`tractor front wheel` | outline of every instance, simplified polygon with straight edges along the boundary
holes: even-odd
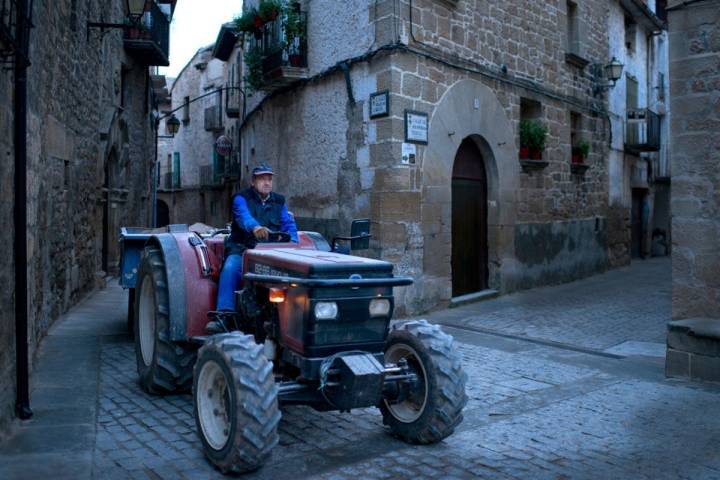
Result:
[[[212,463],[224,473],[241,473],[256,470],[268,459],[279,440],[277,429],[281,416],[278,405],[278,389],[274,379],[272,363],[267,360],[262,346],[256,343],[253,336],[235,332],[212,336],[200,349],[194,371],[193,389],[194,413],[198,433],[203,444],[205,454]]]
[[[462,369],[460,355],[453,349],[453,338],[445,333],[436,325],[432,325],[423,320],[395,324],[388,336],[385,354],[385,364],[406,363],[410,372],[415,374],[415,380],[401,387],[393,398],[387,397],[380,404],[384,424],[389,426],[392,434],[406,442],[416,444],[426,444],[438,442],[453,433],[454,429],[462,420],[462,411],[468,400],[465,391],[466,375]]]
[[[158,248],[146,247],[138,274],[134,320],[135,351],[140,384],[148,392],[154,394],[163,394],[189,390],[192,382],[192,369],[196,350],[170,340],[169,325],[169,302],[167,277],[164,260],[161,252]]]

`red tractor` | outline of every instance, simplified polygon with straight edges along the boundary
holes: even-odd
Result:
[[[149,393],[160,394],[192,390],[196,424],[207,458],[223,472],[247,472],[261,467],[277,444],[281,405],[302,404],[323,411],[377,406],[393,435],[407,442],[423,444],[437,442],[451,434],[462,419],[462,411],[467,401],[465,390],[466,377],[451,337],[423,320],[390,324],[393,311],[393,287],[412,284],[411,278],[393,276],[392,263],[339,253],[338,239],[333,240],[333,248],[316,232],[299,232],[299,243],[290,243],[287,234],[273,233],[270,241],[245,252],[242,288],[236,292],[236,314],[227,334],[206,335],[208,312],[214,310],[226,230],[208,234],[193,233],[184,225],[170,225],[164,234],[126,227],[122,233],[121,285],[130,289],[129,316],[132,322],[140,384]],[[369,220],[354,221],[352,236],[339,239],[350,242],[353,248],[369,248]]]

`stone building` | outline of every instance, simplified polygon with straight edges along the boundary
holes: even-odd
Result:
[[[15,329],[15,291],[27,288],[28,302],[28,346],[32,357],[38,344],[54,321],[93,289],[103,285],[107,275],[117,271],[119,227],[126,225],[148,225],[150,220],[150,198],[154,149],[153,93],[151,88],[149,66],[168,64],[169,23],[177,0],[157,0],[146,4],[147,12],[139,19],[144,28],[102,29],[89,26],[89,22],[122,23],[128,19],[127,2],[121,0],[99,1],[34,1],[29,46],[27,121],[27,259],[14,259],[21,262],[27,261],[28,285],[15,285],[13,256],[7,253],[0,261],[0,281],[4,286],[0,298],[0,432],[7,431],[4,427],[12,412],[16,394]],[[3,68],[0,72],[0,172],[1,218],[12,219],[14,183],[14,151],[13,130],[17,120],[13,113],[14,71]],[[8,26],[16,22],[3,11],[0,49],[7,55]],[[3,245],[13,245],[14,230],[7,223],[0,236]]]
[[[415,277],[414,286],[397,290],[400,313],[417,312],[474,296],[567,281],[603,271],[608,263],[608,153],[610,137],[606,96],[593,94],[595,64],[602,66],[610,61],[608,45],[608,6],[607,2],[558,0],[542,2],[510,1],[389,0],[345,2],[319,0],[298,3],[308,22],[300,41],[283,38],[276,21],[265,26],[261,41],[248,34],[244,50],[260,48],[263,84],[248,101],[246,117],[241,130],[243,167],[267,160],[277,169],[277,189],[286,194],[299,226],[327,234],[347,233],[351,218],[370,217],[373,237],[370,254],[397,263],[397,271]],[[540,120],[549,130],[541,160],[520,159],[519,127],[521,120]],[[580,163],[572,164],[572,147],[583,139],[591,145],[589,155]],[[282,40],[290,48],[274,48]],[[247,0],[245,8],[258,4]]]
[[[720,285],[718,274],[720,266],[720,179],[718,168],[720,164],[720,40],[720,1],[687,2],[672,0],[667,3],[670,41],[670,74],[671,110],[670,133],[673,139],[670,149],[673,175],[672,206],[673,241],[672,260],[672,321],[669,326],[666,371],[668,375],[720,381]]]
[[[609,55],[624,65],[622,78],[608,91],[609,111],[612,126],[611,145],[608,158],[609,190],[608,239],[611,266],[618,266],[630,263],[631,258],[644,258],[650,255],[667,255],[670,245],[670,175],[668,151],[668,39],[665,21],[665,2],[652,0],[644,3],[637,0],[610,1],[608,24]]]
[[[231,168],[230,154],[227,159],[216,152],[215,142],[221,135],[226,134],[227,116],[225,87],[228,75],[226,64],[213,56],[214,44],[199,50],[172,82],[170,89],[171,108],[181,123],[178,133],[171,139],[159,139],[159,169],[158,212],[168,211],[168,223],[182,223],[191,224],[199,222],[214,226],[224,226],[229,220],[229,206],[235,175]]]

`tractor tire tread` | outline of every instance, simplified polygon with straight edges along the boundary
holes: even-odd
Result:
[[[208,456],[212,463],[223,472],[241,473],[253,471],[261,467],[269,457],[273,448],[279,443],[278,426],[281,416],[278,401],[278,389],[273,375],[272,364],[265,357],[262,346],[256,344],[253,336],[235,332],[212,336],[200,350],[194,372],[197,379],[206,353],[213,351],[222,357],[232,372],[238,403],[235,410],[236,435],[230,440],[234,442],[226,456],[221,459]],[[197,429],[200,435],[202,431],[196,410]],[[193,395],[197,395],[195,383]]]
[[[197,353],[194,349],[170,340],[169,329],[170,322],[169,315],[169,299],[165,263],[160,249],[152,247],[146,247],[138,274],[138,285],[141,285],[146,269],[152,279],[156,305],[156,325],[154,358],[149,367],[145,366],[139,351],[139,344],[136,346],[141,385],[148,393],[161,395],[189,391],[192,385],[193,365]]]
[[[428,402],[427,410],[415,422],[408,424],[397,421],[382,403],[381,408],[384,423],[390,427],[393,435],[408,443],[419,444],[435,443],[452,434],[463,418],[462,411],[468,400],[465,390],[467,376],[462,369],[461,355],[453,349],[453,338],[442,331],[439,326],[430,324],[423,319],[393,324],[388,341],[396,337],[407,344],[413,337],[420,345],[412,347],[420,347],[430,359],[429,365],[425,365],[428,376],[434,375],[436,383]]]

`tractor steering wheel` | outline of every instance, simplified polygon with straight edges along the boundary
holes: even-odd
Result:
[[[269,231],[268,238],[266,242],[269,243],[287,243],[292,241],[290,234],[285,232],[277,231]]]

